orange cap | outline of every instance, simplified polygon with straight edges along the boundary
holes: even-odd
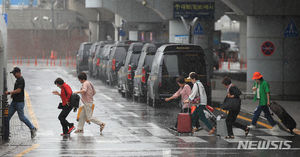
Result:
[[[263,75],[262,75],[258,72],[254,72],[253,77],[252,79],[255,80],[255,79],[259,79],[263,77]]]

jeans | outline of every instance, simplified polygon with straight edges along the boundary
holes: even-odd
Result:
[[[59,119],[62,126],[63,134],[67,134],[68,133],[68,129],[74,125],[73,123],[69,123],[66,119],[66,118],[71,111],[72,109],[72,107],[67,106],[63,106],[63,108],[61,112],[58,117],[58,119]]]
[[[254,116],[252,120],[252,125],[256,125],[256,123],[261,113],[261,111],[263,111],[265,115],[264,115],[265,117],[272,126],[275,126],[276,124],[276,123],[272,117],[269,110],[269,107],[266,105],[263,106],[259,105],[256,109],[254,113]]]
[[[25,106],[24,102],[18,102],[12,101],[9,107],[8,115],[9,121],[16,111],[17,111],[18,115],[20,120],[26,124],[30,129],[34,129],[35,128],[29,120],[25,117],[24,112],[24,104]]]
[[[212,129],[212,125],[209,122],[205,116],[204,112],[202,111],[205,109],[205,105],[198,105],[195,111],[193,112],[192,117],[192,127],[196,127],[197,123],[198,120],[199,122],[199,119],[207,126],[210,131]]]
[[[238,128],[240,128],[244,130],[246,130],[247,126],[239,123],[235,122],[238,115],[240,111],[240,109],[236,110],[229,110],[228,116],[227,116],[226,120],[226,124],[227,128],[228,136],[233,136],[233,132],[232,127],[233,125]]]

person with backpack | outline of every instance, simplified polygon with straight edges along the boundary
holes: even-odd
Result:
[[[226,139],[234,139],[234,136],[232,128],[233,125],[238,128],[245,130],[245,136],[247,136],[250,130],[247,126],[236,122],[237,117],[240,111],[241,106],[241,102],[240,95],[242,94],[238,87],[233,84],[232,83],[230,78],[229,77],[225,77],[222,82],[222,83],[227,89],[227,94],[224,101],[223,105],[221,107],[224,109],[229,111],[227,116],[226,119],[226,123],[228,136],[225,136]]]
[[[57,78],[54,82],[55,85],[61,89],[61,92],[55,91],[51,92],[55,95],[56,95],[60,96],[62,101],[57,108],[62,109],[62,110],[58,117],[62,126],[63,134],[62,132],[61,136],[68,136],[74,129],[75,131],[75,127],[73,123],[69,123],[66,119],[69,114],[73,108],[70,103],[70,98],[72,94],[72,90],[68,84],[64,82],[64,80],[60,78]]]
[[[92,105],[93,107],[93,101],[94,103],[93,97],[96,93],[94,87],[91,82],[87,80],[87,76],[86,73],[82,72],[77,76],[81,84],[82,82],[82,86],[80,91],[75,92],[73,93],[81,94],[81,100],[83,104],[83,107],[81,113],[79,117],[78,129],[74,132],[77,133],[83,133],[83,128],[86,121],[91,122],[100,126],[100,134],[102,134],[102,132],[105,126],[105,123],[104,123],[92,116],[93,112]]]
[[[192,128],[193,126],[192,132],[193,132],[197,131],[196,124],[199,119],[207,126],[210,131],[209,130],[209,135],[214,133],[215,131],[215,127],[212,127],[212,126],[205,116],[204,111],[206,107],[207,103],[207,97],[204,86],[203,85],[198,78],[198,77],[197,73],[193,72],[192,71],[189,75],[188,79],[193,83],[193,86],[191,94],[189,95],[189,99],[184,101],[185,103],[189,103],[193,101],[196,101],[196,108],[192,115]],[[193,99],[198,99],[196,100]]]

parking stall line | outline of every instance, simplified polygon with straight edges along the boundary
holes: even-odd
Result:
[[[115,103],[118,107],[123,108],[125,107],[119,103]]]
[[[100,95],[107,99],[108,100],[114,100],[112,98],[106,95],[101,93]]]
[[[27,106],[29,115],[34,125],[38,130],[39,126],[39,125],[36,117],[34,113],[30,99],[30,98],[27,92],[25,90],[25,94],[26,106]]]
[[[136,114],[137,113],[132,112],[128,112],[129,114],[137,118],[139,117],[141,117]]]

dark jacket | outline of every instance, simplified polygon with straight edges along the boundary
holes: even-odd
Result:
[[[228,91],[230,95],[234,95],[234,98],[231,98],[226,96],[224,100],[223,105],[220,107],[226,110],[240,110],[241,102],[240,95],[242,94],[238,87],[237,87],[233,85],[229,88],[229,90]]]

